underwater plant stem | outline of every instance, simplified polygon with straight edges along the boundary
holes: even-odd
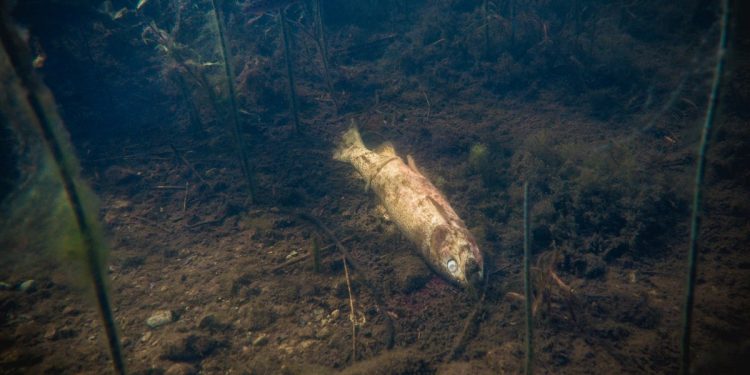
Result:
[[[688,268],[682,318],[682,331],[680,351],[680,374],[688,374],[690,369],[690,344],[697,262],[697,242],[699,231],[702,187],[705,171],[705,164],[708,142],[716,113],[716,108],[719,97],[719,90],[724,66],[727,41],[727,34],[729,14],[729,7],[728,0],[722,0],[721,33],[717,50],[716,63],[714,71],[712,85],[707,107],[698,154],[695,179],[690,228],[690,235],[688,257]]]
[[[284,53],[286,65],[289,90],[291,105],[291,113],[292,111],[295,126],[295,130],[298,135],[301,131],[298,110],[298,104],[293,69],[289,37],[290,39],[288,26],[285,17],[285,13],[283,9],[279,9],[278,16],[281,29],[284,48]]]
[[[9,58],[12,67],[26,92],[26,99],[33,112],[32,117],[41,134],[44,143],[51,155],[57,168],[66,195],[71,206],[76,223],[82,237],[86,264],[94,286],[94,291],[106,334],[115,372],[119,374],[125,374],[125,367],[114,317],[108,296],[101,256],[103,245],[98,239],[102,238],[92,221],[95,214],[88,211],[84,205],[77,175],[76,163],[71,155],[66,155],[65,138],[59,135],[61,123],[54,113],[55,109],[51,102],[51,95],[34,73],[28,48],[13,27],[5,5],[0,5],[0,37],[5,52]]]
[[[354,303],[350,279],[348,270],[347,261],[344,255],[342,253],[342,260],[344,267],[346,281],[348,292],[350,309],[350,313],[349,318],[352,325],[352,362],[356,362],[356,320],[357,322],[356,313],[354,307]]]
[[[349,251],[327,226],[314,216],[303,212],[297,212],[297,215],[301,218],[312,223],[328,236],[334,243],[336,247],[343,255],[343,259],[351,265],[351,268],[360,272],[362,282],[369,290],[374,300],[375,304],[376,310],[380,312],[386,324],[385,331],[385,344],[386,348],[390,349],[394,347],[395,332],[394,323],[390,315],[386,312],[385,307],[383,292],[372,283],[369,278],[365,269],[359,265],[351,256]]]
[[[242,138],[242,133],[240,127],[239,115],[236,100],[236,96],[233,71],[230,61],[230,52],[227,47],[223,22],[220,15],[217,0],[212,0],[212,5],[214,9],[214,16],[215,16],[222,54],[225,75],[229,91],[229,97],[231,108],[231,117],[233,133],[241,162],[242,171],[246,179],[248,190],[248,199],[252,205],[255,191],[252,170],[247,151]]]
[[[488,6],[489,8],[489,0],[485,0],[482,4],[482,11],[484,19],[484,57],[488,60],[490,57],[490,24],[489,20],[490,16]]]
[[[511,45],[512,47],[515,43],[516,26],[515,23],[515,0],[510,0],[510,6],[509,4],[510,9],[509,12],[510,12],[511,34]]]
[[[335,96],[335,93],[333,88],[329,65],[328,55],[327,40],[323,26],[322,12],[320,4],[320,0],[314,0],[315,14],[315,21],[317,32],[317,36],[316,40],[319,45],[324,71],[324,76],[329,93],[334,106],[335,113],[338,114],[339,110],[339,106]]]
[[[524,185],[523,221],[524,219],[524,282],[526,329],[526,345],[525,368],[525,374],[532,374],[533,351],[532,308],[532,292],[530,272],[531,266],[531,254],[529,228],[528,201],[528,181]]]
[[[321,259],[321,251],[318,239],[315,235],[313,238],[312,244],[313,264],[313,268],[315,273],[320,273],[321,271],[321,263],[320,265]]]

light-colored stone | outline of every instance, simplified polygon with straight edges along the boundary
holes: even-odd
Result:
[[[329,337],[331,335],[331,331],[329,327],[324,327],[319,330],[318,330],[316,334],[316,338],[320,339],[324,339]]]
[[[167,310],[159,310],[153,314],[146,320],[146,324],[151,328],[156,328],[172,322],[173,320],[173,315],[171,311]]]
[[[37,287],[37,284],[35,280],[31,279],[25,281],[19,285],[19,290],[23,292],[30,292],[28,293],[35,291]]]
[[[330,317],[331,321],[334,321],[338,319],[340,315],[340,311],[339,309],[335,309],[337,310],[333,310],[330,314]]]

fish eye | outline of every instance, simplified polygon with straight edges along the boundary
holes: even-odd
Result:
[[[448,259],[447,265],[446,263],[448,270],[452,273],[456,273],[458,269],[458,265],[456,261],[454,259],[450,259],[449,261]]]

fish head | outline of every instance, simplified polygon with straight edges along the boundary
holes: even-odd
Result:
[[[435,256],[434,265],[438,272],[442,274],[450,280],[472,291],[478,291],[484,279],[484,264],[482,255],[478,246],[471,233],[467,229],[447,226],[439,226],[433,233],[431,244]]]

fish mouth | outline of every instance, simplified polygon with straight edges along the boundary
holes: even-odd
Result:
[[[469,259],[466,264],[464,270],[464,274],[466,278],[468,288],[477,291],[481,290],[482,285],[484,280],[482,267],[480,265],[475,259]]]

